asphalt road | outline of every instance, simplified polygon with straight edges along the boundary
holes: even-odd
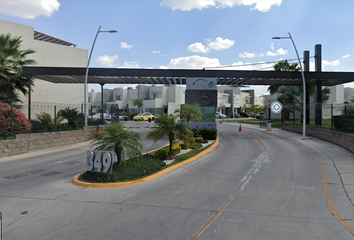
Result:
[[[343,190],[338,173],[334,169],[327,154],[319,149],[339,149],[332,144],[314,140],[301,140],[300,135],[279,130],[268,133],[256,126],[242,125],[244,131],[238,132],[239,124],[218,124],[220,143],[213,151],[193,162],[149,182],[131,187],[110,189],[96,189],[82,188],[71,184],[72,177],[84,169],[85,155],[88,145],[53,153],[3,162],[0,161],[0,210],[3,214],[3,239],[204,239],[332,239],[354,239],[353,234],[343,225],[343,221],[352,225],[353,206]],[[341,223],[332,213],[323,182],[323,175],[316,156],[323,161],[333,202],[344,218]],[[16,172],[27,175],[12,179],[5,178]],[[42,175],[52,171],[61,172],[48,176]],[[29,171],[43,169],[48,171],[36,173]],[[342,156],[351,156],[343,150]],[[308,149],[314,149],[312,154]]]

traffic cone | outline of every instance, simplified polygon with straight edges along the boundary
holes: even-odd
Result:
[[[241,124],[240,123],[239,130],[241,133],[242,129]]]

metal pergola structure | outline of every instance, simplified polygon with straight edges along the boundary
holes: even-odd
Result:
[[[144,69],[122,68],[90,68],[88,79],[88,84],[162,84],[173,85],[180,84],[185,85],[187,77],[201,77],[199,78],[213,77],[217,79],[217,85],[230,85],[234,86],[253,85],[298,85],[302,86],[302,79],[301,72],[287,72],[265,71],[250,71],[228,70],[218,70],[172,69]],[[28,77],[42,80],[54,83],[79,84],[84,84],[86,67],[77,68],[57,67],[23,67],[23,74]],[[305,72],[306,84],[316,86],[319,80],[322,86],[332,86],[346,83],[354,81],[354,72]]]
[[[87,84],[100,84],[102,92],[104,84],[152,84],[175,85],[186,85],[186,77],[196,77],[205,78],[212,77],[217,79],[217,85],[226,85],[238,87],[246,85],[293,85],[302,86],[303,82],[301,72],[254,71],[225,70],[185,69],[145,69],[123,68],[90,68]],[[23,74],[28,77],[29,82],[33,78],[59,84],[85,84],[86,67],[77,68],[65,67],[23,67]],[[323,72],[319,71],[313,72],[308,71],[309,67],[305,64],[306,94],[306,104],[309,104],[309,86],[315,86],[317,93],[321,91],[322,86],[333,86],[348,83],[354,81],[354,72]],[[29,91],[28,102],[29,103],[28,114],[29,120],[31,116],[30,108],[31,102],[31,91]],[[321,103],[321,94],[317,94],[316,102]],[[317,118],[321,120],[321,112],[316,113]]]

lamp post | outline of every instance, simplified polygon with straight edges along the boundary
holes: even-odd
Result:
[[[274,37],[271,39],[291,39],[292,42],[297,56],[301,71],[303,83],[303,139],[306,139],[306,87],[305,78],[301,62],[299,57],[298,52],[293,39],[289,31],[289,37]]]
[[[115,30],[103,31],[99,30],[101,29],[101,26],[100,26],[97,32],[91,49],[87,65],[85,77],[84,90],[84,112],[85,122],[85,126],[87,126],[87,84],[89,68],[90,62],[92,55],[93,50],[99,33],[101,32],[116,33],[118,32]],[[103,94],[103,93],[104,92],[100,93]]]

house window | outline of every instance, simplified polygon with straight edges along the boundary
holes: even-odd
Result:
[[[121,100],[121,96],[120,95],[116,95],[116,101],[120,101]]]
[[[249,104],[249,100],[247,98],[246,100],[246,104]]]
[[[153,99],[155,99],[159,96],[158,95],[157,93],[153,93]]]

